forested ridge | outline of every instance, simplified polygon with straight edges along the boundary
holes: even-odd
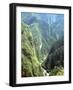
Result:
[[[22,77],[26,77],[39,76],[51,76],[60,75],[64,75],[64,16],[61,14],[48,14],[32,13],[26,13],[22,12],[21,17],[21,62],[22,66],[21,64],[22,71],[21,73]]]

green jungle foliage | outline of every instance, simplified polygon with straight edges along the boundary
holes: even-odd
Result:
[[[64,71],[63,67],[54,67],[54,69],[49,72],[49,76],[54,76],[57,75],[55,76],[60,76],[64,75]]]
[[[36,13],[38,14],[34,13],[22,13],[21,16],[21,20],[22,18],[21,23],[22,21],[21,26],[21,62],[22,66],[21,64],[22,71],[21,73],[22,77],[29,77],[38,76],[36,77],[41,76],[60,76],[64,75],[64,20],[63,15],[42,14]]]
[[[43,71],[42,67],[41,67],[37,57],[36,54],[35,49],[33,43],[32,32],[31,34],[30,29],[28,25],[24,24],[24,26],[22,23],[22,30],[21,35],[22,33],[22,38],[21,43],[22,41],[21,45],[22,57],[22,77],[26,77],[35,76],[42,76],[43,75]]]

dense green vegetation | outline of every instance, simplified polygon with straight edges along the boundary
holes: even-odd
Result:
[[[56,76],[54,75],[59,76],[64,75],[64,71],[63,67],[55,67],[54,69],[49,72],[49,76]]]
[[[51,76],[60,75],[64,75],[64,20],[63,15],[47,14],[31,13],[22,13],[21,16],[21,23],[22,21],[21,28],[21,63],[22,71],[21,73],[22,77],[26,77],[39,76]]]
[[[36,55],[35,49],[33,44],[33,40],[32,33],[31,34],[30,29],[28,25],[24,24],[22,24],[22,30],[21,35],[22,33],[22,38],[21,43],[22,41],[21,45],[22,49],[21,47],[22,51],[21,49],[22,53],[22,77],[36,76],[42,76],[43,74],[43,70],[41,66],[40,65],[40,64]]]

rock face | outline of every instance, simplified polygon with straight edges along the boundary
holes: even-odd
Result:
[[[37,58],[35,50],[33,43],[32,33],[31,33],[28,25],[24,24],[24,26],[22,23],[22,31],[21,33],[22,35],[21,34],[22,38],[21,43],[22,41],[21,46],[22,51],[21,49],[22,53],[21,51],[22,54],[22,58],[21,56],[22,63],[21,61],[22,65],[22,74],[21,72],[22,77],[26,77],[37,76],[43,76],[43,70]]]

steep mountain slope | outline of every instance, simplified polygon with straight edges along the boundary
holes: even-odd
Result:
[[[60,72],[62,68],[62,73],[59,74],[64,74],[63,69],[64,71],[64,43],[62,38],[61,40],[59,40],[56,42],[54,44],[51,48],[48,55],[47,59],[43,62],[42,67],[47,70],[48,73],[49,71],[50,75],[53,75],[54,75],[58,73],[59,70]],[[50,72],[51,72],[51,73],[50,74]],[[54,73],[55,72],[57,73]],[[53,73],[54,74],[52,74],[52,73]]]
[[[23,64],[24,63],[23,67],[21,68],[25,67],[23,71],[24,71],[24,74],[27,70],[27,69],[25,70],[26,67],[25,66],[29,65],[29,69],[30,68],[28,71],[30,71],[30,75],[28,73],[28,76],[40,76],[43,75],[43,71],[44,69],[51,74],[48,75],[50,75],[65,74],[63,73],[64,65],[64,15],[62,14],[51,14],[45,13],[39,14],[41,13],[36,13],[22,12],[21,17],[21,22],[23,23],[22,26],[22,32],[25,32],[23,33],[22,34],[22,48],[23,46],[22,51],[22,61],[25,61],[21,63]],[[37,69],[37,71],[35,71],[34,72],[33,67],[38,67],[35,70]],[[58,70],[63,72],[53,73]],[[32,62],[32,63],[29,63],[29,59]],[[22,74],[24,75],[22,76],[27,76],[27,75]],[[34,66],[33,64],[33,62],[35,62]],[[56,70],[55,69],[54,71],[55,67],[57,67]],[[25,60],[28,59],[28,61],[28,62]],[[35,73],[37,72],[37,74],[33,74]],[[38,72],[41,71],[41,73]],[[26,59],[24,59],[25,57]],[[43,66],[43,70],[42,68]],[[60,68],[61,66],[61,70]],[[28,58],[27,57],[28,55]]]
[[[40,30],[39,25],[38,23],[34,23],[30,25],[30,29],[33,37],[33,41],[36,52],[37,57],[39,61],[40,63],[42,59],[41,49],[42,45],[42,39],[41,34],[39,28]]]
[[[55,14],[41,13],[43,14],[38,13],[34,13],[26,12],[27,13],[22,13],[22,22],[23,22],[29,25],[32,25],[32,29],[30,29],[36,33],[35,25],[39,33],[41,33],[42,39],[42,43],[43,43],[42,46],[44,44],[43,41],[45,41],[46,45],[47,43],[49,47],[50,49],[50,47],[56,40],[60,39],[63,34],[64,36],[64,30],[63,32],[64,28],[64,17],[63,16],[65,15],[61,14]],[[32,30],[33,29],[35,30]]]
[[[22,55],[21,53],[22,56],[21,57],[22,62],[21,60],[22,68],[22,74],[21,72],[22,77],[26,77],[35,76],[43,76],[43,70],[37,58],[34,46],[33,41],[32,32],[31,34],[30,29],[28,25],[24,24],[23,23],[21,28],[22,28],[21,36],[22,38],[21,43],[22,41],[21,46]]]

